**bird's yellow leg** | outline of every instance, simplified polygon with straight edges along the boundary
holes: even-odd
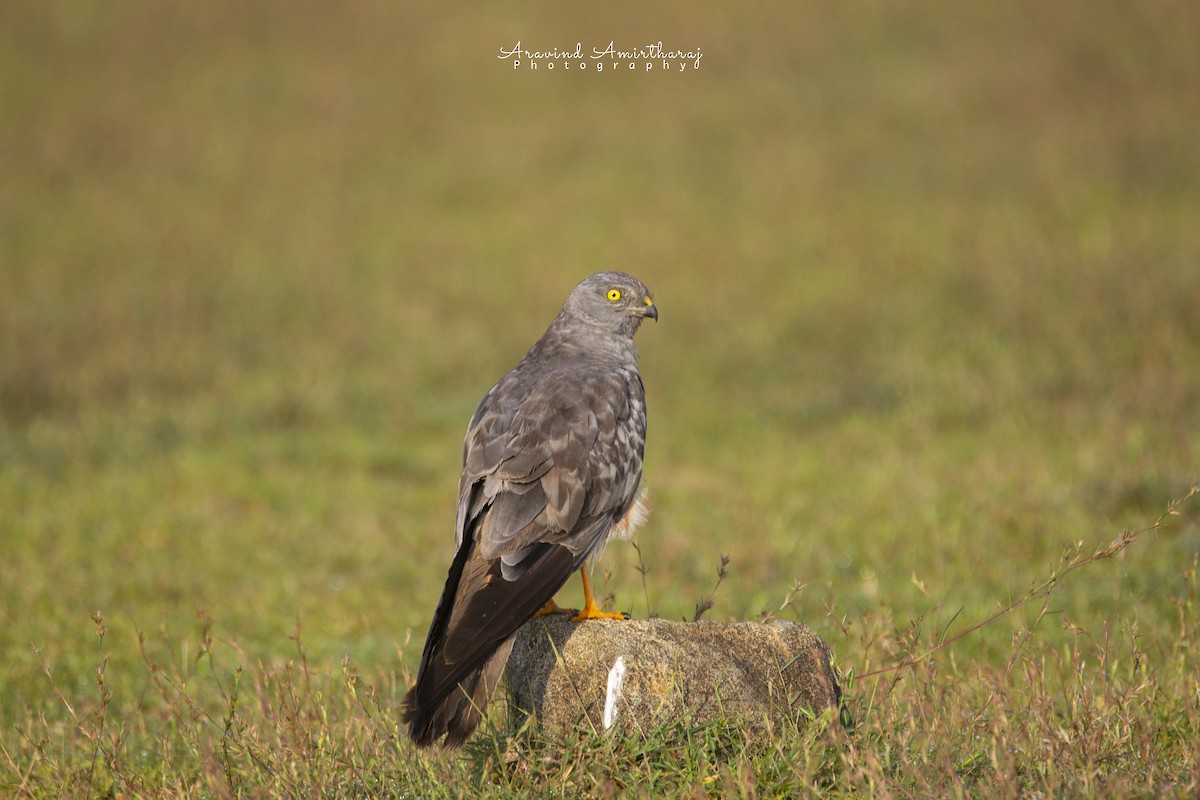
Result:
[[[580,569],[583,583],[585,606],[571,620],[577,622],[592,619],[628,619],[627,615],[620,612],[607,612],[600,609],[597,604],[592,593],[586,567]]]
[[[565,608],[558,605],[552,596],[543,607],[534,614],[533,618],[537,618],[546,615],[558,613],[574,614],[578,613],[576,609]]]

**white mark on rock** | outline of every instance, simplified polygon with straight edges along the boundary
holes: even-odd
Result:
[[[607,691],[603,719],[603,725],[606,731],[612,726],[617,714],[617,701],[622,689],[626,673],[623,656],[618,656],[608,674]]]

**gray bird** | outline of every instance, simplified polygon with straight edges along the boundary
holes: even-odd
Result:
[[[465,438],[455,526],[457,549],[428,634],[416,683],[406,696],[404,718],[414,742],[425,747],[445,736],[446,747],[462,745],[478,724],[509,657],[516,629],[538,614],[560,611],[552,597],[577,569],[582,573],[585,604],[574,620],[623,617],[596,607],[584,562],[601,552],[610,538],[626,536],[645,518],[640,492],[646,425],[645,397],[632,338],[645,318],[659,319],[657,309],[646,286],[631,275],[610,271],[593,274],[576,286],[547,330],[521,361],[485,395],[471,419]]]

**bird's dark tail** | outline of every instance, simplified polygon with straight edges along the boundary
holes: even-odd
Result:
[[[429,632],[416,682],[406,697],[403,718],[416,745],[427,746],[445,736],[446,747],[462,745],[478,725],[495,690],[509,656],[517,629],[551,598],[574,569],[574,555],[564,547],[542,543],[533,546],[517,568],[518,575],[510,580],[504,578],[501,559],[487,560],[481,558],[469,540],[462,545],[452,565]]]
[[[445,735],[444,747],[456,747],[464,743],[477,727],[488,704],[494,694],[513,645],[513,637],[509,637],[488,659],[482,667],[465,676],[451,692],[440,697],[430,696],[419,681],[406,695],[403,722],[408,726],[411,737],[418,746],[429,746]]]

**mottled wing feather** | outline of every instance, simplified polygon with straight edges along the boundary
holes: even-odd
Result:
[[[537,527],[535,523],[547,507],[547,496],[542,486],[535,484],[518,485],[500,493],[493,497],[481,531],[481,537],[484,541],[499,542],[510,540],[514,538],[525,538],[534,533]]]

